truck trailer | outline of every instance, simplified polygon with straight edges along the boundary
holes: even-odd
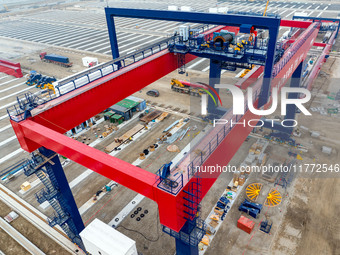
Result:
[[[68,57],[63,56],[54,54],[47,54],[46,52],[42,52],[41,54],[40,52],[40,57],[42,61],[56,64],[60,65],[64,67],[71,67],[73,63],[70,62]]]

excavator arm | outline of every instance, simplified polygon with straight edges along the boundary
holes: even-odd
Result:
[[[264,11],[263,16],[266,16],[267,8],[268,10],[269,0],[267,0],[266,6]]]

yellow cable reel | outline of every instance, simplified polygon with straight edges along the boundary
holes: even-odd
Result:
[[[264,204],[266,206],[272,207],[276,206],[280,204],[282,200],[282,196],[281,196],[280,192],[275,189],[271,189],[271,190],[268,194],[266,200]]]
[[[246,194],[247,196],[250,200],[255,202],[257,199],[261,191],[263,185],[260,183],[251,183],[253,184],[249,184],[246,189]]]

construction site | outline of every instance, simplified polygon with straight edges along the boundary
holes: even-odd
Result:
[[[33,0],[5,1],[0,6],[0,254],[11,255],[25,254],[180,255],[249,255],[340,254],[340,221],[337,213],[340,208],[340,153],[340,44],[339,40],[340,16],[340,1],[318,1],[231,0],[171,0],[47,1]]]

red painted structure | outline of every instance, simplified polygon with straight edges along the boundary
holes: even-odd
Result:
[[[5,73],[9,75],[13,76],[17,78],[19,78],[23,77],[23,76],[20,63],[16,63],[6,60],[0,59],[0,72]]]
[[[246,232],[246,233],[251,234],[251,233],[255,226],[255,222],[247,218],[248,217],[241,216],[237,222],[237,227],[241,229]]]
[[[31,152],[42,146],[52,150],[66,157],[151,199],[157,202],[159,209],[160,223],[178,232],[185,223],[183,208],[185,191],[195,181],[195,177],[191,178],[175,196],[157,187],[157,180],[156,175],[79,142],[62,134],[119,101],[173,71],[178,67],[177,56],[165,50],[82,87],[47,103],[44,108],[32,112],[33,117],[27,119],[20,122],[11,122],[22,148],[27,151]],[[203,165],[227,165],[251,131],[251,127],[245,128],[241,125],[236,125],[220,143]],[[319,29],[309,26],[297,39],[291,47],[300,43],[301,47],[292,55],[275,77],[281,79],[273,79],[272,86],[282,87],[288,80],[298,65],[304,60],[316,37]],[[201,182],[202,199],[206,194],[219,176],[218,174],[208,178],[203,178]],[[288,21],[282,23],[300,27],[310,25],[312,22]],[[247,111],[240,121],[260,118],[248,111]],[[197,57],[187,54],[185,60],[186,64]],[[306,40],[300,40],[309,30],[314,30]],[[114,92],[107,97],[108,91]],[[122,84],[130,85],[122,87]],[[224,27],[219,27],[213,31]],[[255,108],[258,101],[256,99]]]

